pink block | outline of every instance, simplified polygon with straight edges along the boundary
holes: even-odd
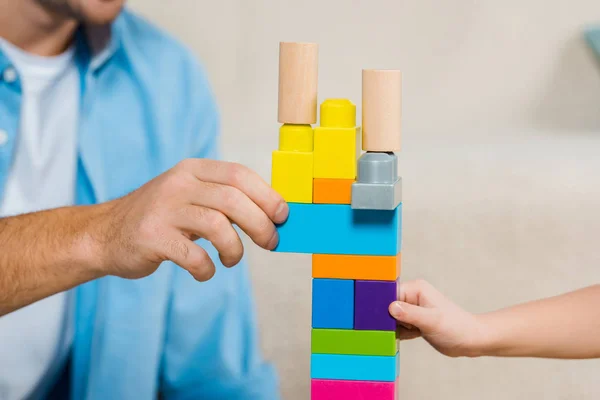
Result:
[[[358,381],[336,380],[311,379],[311,400],[396,400],[396,382],[391,382]]]

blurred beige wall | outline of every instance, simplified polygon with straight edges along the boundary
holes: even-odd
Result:
[[[464,307],[479,312],[600,282],[600,69],[581,39],[582,26],[600,19],[600,2],[593,0],[460,0],[450,1],[428,0],[244,0],[198,1],[131,0],[130,5],[187,43],[203,61],[212,80],[222,110],[225,157],[249,165],[269,180],[270,152],[277,147],[277,53],[279,41],[314,41],[320,44],[320,101],[327,97],[349,97],[360,106],[360,68],[400,68],[404,72],[403,143],[401,170],[404,181],[404,280],[423,276]],[[600,361],[490,360],[445,359],[420,341],[402,344],[400,399],[600,399]],[[310,259],[307,255],[269,254],[248,245],[257,297],[265,353],[279,368],[284,399],[303,400],[309,399]],[[564,321],[556,320],[556,329],[565,329]]]

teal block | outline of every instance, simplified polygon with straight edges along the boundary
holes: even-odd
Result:
[[[399,356],[398,353],[394,356],[373,356],[351,355],[323,354],[311,354],[311,378],[316,379],[351,380],[366,381],[384,381],[391,382],[395,381],[399,374]]]
[[[353,210],[350,205],[332,204],[311,204],[289,203],[289,219],[278,227],[279,243],[274,251],[281,252],[324,254],[371,255],[397,255],[401,249],[402,203],[395,210]]]
[[[312,328],[319,328],[353,329],[354,321],[354,304],[355,280],[327,279],[313,279],[312,292]]]

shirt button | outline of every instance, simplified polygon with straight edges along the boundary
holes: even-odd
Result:
[[[3,79],[8,83],[12,83],[16,81],[18,76],[16,71],[14,67],[9,67],[4,70],[3,75]]]
[[[0,146],[1,146],[5,145],[8,141],[9,137],[8,134],[5,130],[1,130],[0,128]]]

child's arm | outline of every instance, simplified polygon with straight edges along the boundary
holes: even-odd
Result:
[[[402,283],[399,300],[390,305],[390,313],[400,322],[399,333],[401,339],[409,339],[421,336],[440,352],[452,357],[469,356],[541,357],[571,359],[600,358],[600,284],[551,298],[535,301],[480,315],[468,313],[447,299],[427,282],[421,281]]]

